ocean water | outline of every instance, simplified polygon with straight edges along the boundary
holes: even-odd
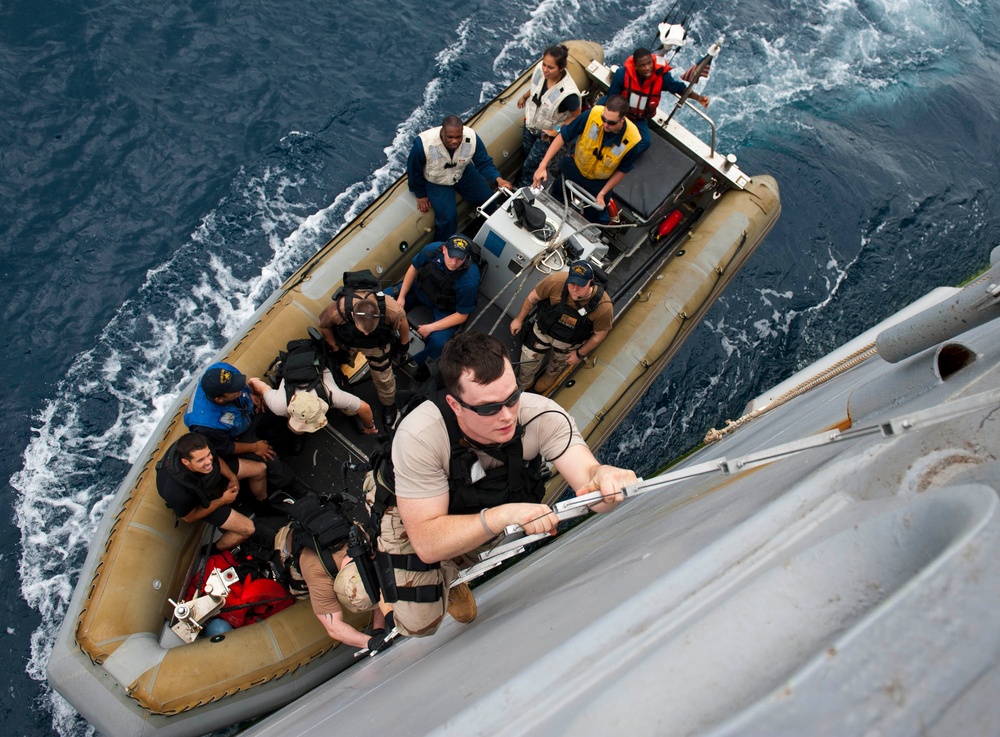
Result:
[[[0,708],[12,735],[86,735],[92,730],[44,683],[44,665],[96,525],[129,465],[178,391],[292,270],[400,174],[413,135],[451,113],[468,115],[496,93],[553,41],[576,37],[600,40],[612,62],[653,41],[655,27],[674,2],[563,0],[490,3],[437,0],[347,4],[209,0],[155,4],[8,0],[0,6],[0,214],[5,402],[0,419],[0,475],[8,484],[0,501],[0,577],[8,594],[0,609]],[[1000,174],[1000,0],[738,0],[695,4],[688,21],[694,45],[678,57],[684,67],[724,34],[724,49],[706,86],[722,149],[736,153],[745,172],[773,174],[782,188],[783,218],[604,451],[602,459],[647,473],[741,411],[747,400],[932,288],[961,281],[985,264],[1000,231],[993,204]]]

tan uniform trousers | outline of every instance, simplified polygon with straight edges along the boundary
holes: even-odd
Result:
[[[392,604],[396,626],[402,635],[417,637],[433,635],[441,624],[447,611],[450,585],[458,576],[461,567],[471,564],[476,559],[463,556],[459,559],[440,562],[440,568],[427,571],[410,571],[396,568],[395,573],[397,589],[409,587],[442,585],[443,597],[435,602],[419,603],[400,600]],[[378,544],[381,551],[392,554],[416,554],[401,521],[397,508],[391,506],[383,516]],[[374,498],[374,478],[369,472],[364,483],[364,489],[370,501]]]
[[[386,346],[356,349],[368,359],[378,360],[385,356],[386,369],[376,370],[369,360],[369,366],[374,387],[381,404],[386,405],[395,404],[396,392],[396,379],[389,360],[391,353],[391,346]]]
[[[533,350],[527,346],[527,341],[522,345],[520,363],[518,370],[518,383],[522,389],[530,386],[534,382],[543,358],[547,353],[551,353],[546,369],[546,373],[554,375],[560,373],[565,367],[568,361],[568,354],[583,343],[567,343],[553,338],[540,332],[534,322],[531,327],[536,344],[542,344],[549,347],[541,350]]]

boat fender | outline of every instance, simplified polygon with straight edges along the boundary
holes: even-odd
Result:
[[[217,617],[208,622],[204,629],[205,635],[213,642],[221,641],[225,633],[233,630],[233,626],[224,619]]]

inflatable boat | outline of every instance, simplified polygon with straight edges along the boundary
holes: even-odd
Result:
[[[571,413],[591,447],[597,451],[674,355],[690,332],[771,229],[780,212],[779,188],[771,177],[745,175],[730,157],[716,151],[714,121],[686,101],[675,114],[665,107],[651,123],[652,145],[614,192],[620,222],[613,229],[594,226],[544,192],[502,189],[480,208],[459,203],[459,229],[480,245],[484,264],[478,310],[467,329],[492,331],[514,347],[508,324],[535,283],[574,259],[585,258],[606,273],[616,316],[612,332],[585,363],[566,370],[548,393]],[[174,635],[179,600],[199,566],[209,531],[201,524],[179,524],[155,490],[155,464],[186,429],[182,420],[194,383],[162,419],[100,525],[48,665],[49,682],[104,736],[153,735],[168,737],[202,734],[277,709],[355,664],[355,651],[332,641],[303,600],[264,620],[215,637],[199,637],[188,643]],[[433,213],[421,214],[403,176],[297,270],[260,308],[215,359],[231,363],[248,376],[262,376],[290,340],[306,337],[348,271],[370,270],[385,286],[399,281],[416,251],[433,240]],[[358,435],[342,416],[306,439],[304,452],[290,460],[300,482],[315,489],[339,485],[344,462],[365,462],[376,440]],[[532,78],[530,69],[469,120],[506,179],[515,181],[520,170],[523,113],[516,104]],[[590,102],[602,97],[612,76],[599,44],[571,41],[569,71]],[[516,223],[515,204],[525,199],[544,214],[545,226],[530,232]],[[363,364],[351,377],[353,391],[378,406]],[[550,484],[554,498],[562,485],[557,477]],[[363,629],[366,619],[358,615],[351,623]]]

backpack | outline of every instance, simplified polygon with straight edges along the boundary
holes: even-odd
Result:
[[[285,385],[286,401],[290,401],[297,389],[315,390],[320,398],[330,404],[330,395],[323,381],[323,370],[329,369],[337,385],[343,387],[346,382],[338,361],[318,332],[310,327],[310,337],[289,341],[286,346],[271,363],[264,376],[273,388],[278,388],[284,379]]]
[[[305,546],[316,552],[328,574],[335,578],[338,570],[331,553],[348,541],[353,524],[346,514],[340,502],[334,499],[321,499],[319,495],[313,492],[309,492],[289,506],[286,511],[292,522],[292,557],[297,560],[299,554]]]
[[[367,269],[354,272],[344,272],[343,277],[343,286],[334,295],[333,299],[339,299],[338,294],[342,294],[345,289],[366,291],[376,293],[382,292],[382,288],[380,282],[370,270]]]
[[[360,470],[356,465],[344,463],[344,492],[325,497],[311,491],[293,502],[286,511],[291,521],[287,529],[292,543],[286,548],[282,540],[283,530],[275,539],[276,550],[271,559],[280,571],[277,577],[297,599],[308,596],[308,588],[299,568],[298,561],[301,551],[308,547],[316,553],[325,572],[332,579],[336,579],[339,571],[332,553],[347,545],[346,553],[355,562],[362,582],[371,601],[379,601],[380,591],[374,565],[373,544],[358,519],[367,520],[367,506],[346,491],[346,475],[348,470]],[[291,557],[286,561],[284,552],[291,552]]]

